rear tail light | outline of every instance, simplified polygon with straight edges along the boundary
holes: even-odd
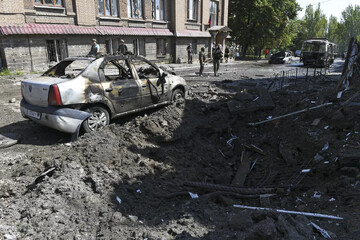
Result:
[[[61,96],[57,85],[55,84],[50,86],[48,101],[48,103],[49,105],[58,106],[62,105]]]

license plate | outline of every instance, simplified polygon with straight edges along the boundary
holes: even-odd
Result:
[[[27,116],[32,117],[36,119],[40,119],[41,117],[41,113],[36,112],[31,110],[26,109],[25,113],[26,113]]]

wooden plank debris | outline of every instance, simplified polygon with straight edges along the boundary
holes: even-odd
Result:
[[[248,145],[244,144],[246,145],[243,146],[250,150],[260,154],[264,156],[266,155],[262,149],[252,144]]]
[[[249,173],[251,162],[245,150],[243,150],[242,153],[241,158],[241,162],[239,167],[236,173],[231,185],[238,186],[243,186],[245,182],[248,173]]]

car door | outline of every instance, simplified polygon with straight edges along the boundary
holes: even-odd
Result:
[[[137,81],[130,70],[127,63],[125,59],[113,59],[111,60],[104,60],[104,62],[100,68],[99,71],[101,82],[106,98],[110,100],[115,110],[116,114],[125,112],[141,108],[141,94],[140,87]]]
[[[141,86],[142,103],[141,104],[142,107],[148,107],[155,104],[161,103],[169,99],[168,90],[170,85],[166,81],[165,76],[161,74],[161,71],[156,67],[147,61],[142,59],[135,59],[132,61],[135,72],[137,76],[138,81]]]

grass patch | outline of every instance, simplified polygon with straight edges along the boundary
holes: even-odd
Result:
[[[19,70],[15,70],[17,71],[13,74],[16,75],[24,75],[24,72],[23,72]]]
[[[15,72],[11,72],[11,71],[7,69],[3,69],[0,73],[0,76],[4,76],[19,75],[25,75],[23,74],[25,73],[20,70],[16,70]]]
[[[13,74],[8,70],[8,69],[4,69],[0,72],[0,76],[9,76]]]

